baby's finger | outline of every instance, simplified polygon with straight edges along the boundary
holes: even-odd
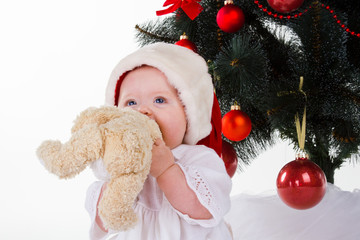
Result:
[[[159,146],[163,144],[163,140],[161,138],[157,138],[154,143],[155,146]]]

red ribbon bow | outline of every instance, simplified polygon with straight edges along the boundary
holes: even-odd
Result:
[[[168,8],[163,10],[156,11],[157,16],[159,16],[174,12],[176,10],[180,7],[181,7],[191,20],[195,19],[200,13],[203,9],[201,5],[198,3],[202,0],[166,0],[163,6],[164,7],[171,5],[173,5]]]

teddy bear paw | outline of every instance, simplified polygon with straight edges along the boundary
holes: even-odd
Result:
[[[104,228],[111,229],[119,231],[125,231],[133,227],[137,221],[137,217],[133,210],[131,209],[132,210],[125,213],[117,214],[112,213],[108,215],[100,216],[104,224]]]
[[[50,171],[51,171],[51,162],[53,161],[54,157],[60,150],[62,145],[60,141],[46,140],[48,141],[44,141],[38,148],[36,152],[41,164],[47,169]]]

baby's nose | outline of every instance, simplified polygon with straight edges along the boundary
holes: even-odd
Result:
[[[149,116],[147,117],[151,117],[153,114],[152,110],[148,106],[142,105],[140,107],[139,105],[138,111],[143,114]]]

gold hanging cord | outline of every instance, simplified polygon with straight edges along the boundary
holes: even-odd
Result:
[[[300,120],[299,115],[300,114],[296,113],[295,118],[296,130],[297,132],[298,142],[300,150],[304,151],[305,143],[306,122],[306,107],[305,105],[301,126],[300,124]],[[300,77],[299,92],[300,92],[304,94],[306,100],[306,95],[304,91],[302,89],[304,80],[302,76]]]

